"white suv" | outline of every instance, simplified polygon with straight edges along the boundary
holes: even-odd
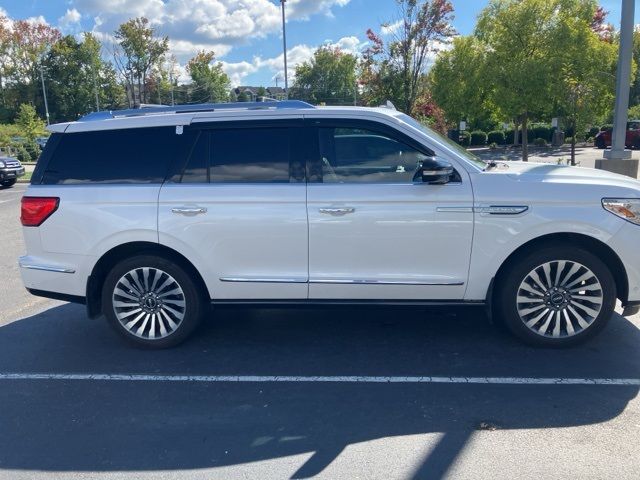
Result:
[[[136,343],[152,347],[169,347],[185,339],[209,310],[210,303],[313,303],[482,304],[522,339],[536,345],[567,346],[589,338],[608,323],[618,297],[628,314],[636,312],[640,303],[640,181],[591,169],[531,163],[485,163],[406,115],[389,108],[314,107],[301,101],[271,103],[204,105],[93,113],[75,122],[52,125],[52,135],[38,163],[21,207],[27,255],[19,259],[24,283],[34,295],[86,303],[90,318],[103,313],[119,333]]]

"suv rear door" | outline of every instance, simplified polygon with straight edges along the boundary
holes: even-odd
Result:
[[[212,297],[218,300],[251,299],[306,299],[308,295],[308,232],[306,206],[305,162],[304,153],[308,146],[301,117],[281,120],[222,121],[211,124],[193,124],[190,128],[199,129],[198,138],[186,164],[175,173],[161,188],[159,199],[159,242],[184,254],[201,272]]]

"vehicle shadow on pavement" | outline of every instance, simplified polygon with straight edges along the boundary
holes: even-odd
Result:
[[[638,393],[637,386],[436,384],[380,383],[233,383],[13,380],[0,380],[0,469],[55,471],[143,471],[192,469],[230,466],[303,454],[310,455],[291,478],[308,478],[322,473],[350,445],[388,437],[432,433],[442,434],[434,448],[425,447],[423,459],[411,466],[413,478],[443,478],[477,430],[496,430],[557,428],[595,424],[615,418]],[[142,351],[127,346],[110,330],[104,319],[87,320],[82,307],[66,304],[0,327],[0,364],[2,373],[101,373],[215,375],[335,375],[578,378],[640,378],[640,330],[617,314],[603,333],[587,345],[567,350],[546,350],[526,347],[490,325],[481,309],[370,307],[265,309],[230,307],[217,309],[191,342],[167,351]],[[366,458],[362,464],[385,462],[379,458]]]

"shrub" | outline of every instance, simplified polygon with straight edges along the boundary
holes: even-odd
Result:
[[[547,140],[543,138],[537,137],[539,138],[535,138],[534,143],[534,145],[539,146],[546,146],[547,144]]]
[[[471,145],[476,146],[482,146],[486,145],[487,141],[487,135],[485,132],[481,131],[473,131],[471,134],[471,140],[470,138]]]
[[[604,124],[606,125],[602,125],[600,129],[602,131],[608,131],[613,129],[613,125],[611,124]]]
[[[21,162],[31,162],[32,160],[31,154],[29,152],[26,148],[24,144],[21,144],[17,146],[17,159]]]
[[[512,144],[514,139],[514,129],[508,129],[504,131],[505,140],[505,144]]]
[[[460,145],[467,147],[470,146],[471,142],[471,135],[470,133],[466,131],[461,131],[459,137],[459,141]]]
[[[492,131],[488,133],[487,139],[488,143],[493,144],[501,145],[505,144],[506,139],[505,134],[505,132],[501,131]]]
[[[496,142],[492,142],[489,144],[489,148],[492,150],[494,150],[498,148],[498,144]]]
[[[566,136],[564,140],[565,144],[571,144],[573,141],[573,137],[570,136]]]
[[[592,136],[589,136],[586,140],[586,142],[593,145],[595,140],[596,139]]]
[[[597,127],[591,127],[589,130],[588,137],[595,137],[599,132],[601,130]]]
[[[547,142],[551,142],[553,133],[553,128],[548,124],[534,124],[531,129],[533,132],[534,144],[536,139],[540,138],[545,140]]]

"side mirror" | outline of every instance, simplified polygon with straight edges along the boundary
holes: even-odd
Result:
[[[427,157],[422,163],[422,164],[418,169],[414,177],[414,181],[420,180],[424,183],[433,184],[445,184],[449,182],[454,172],[453,166],[449,163],[443,160],[441,160],[435,157]]]

